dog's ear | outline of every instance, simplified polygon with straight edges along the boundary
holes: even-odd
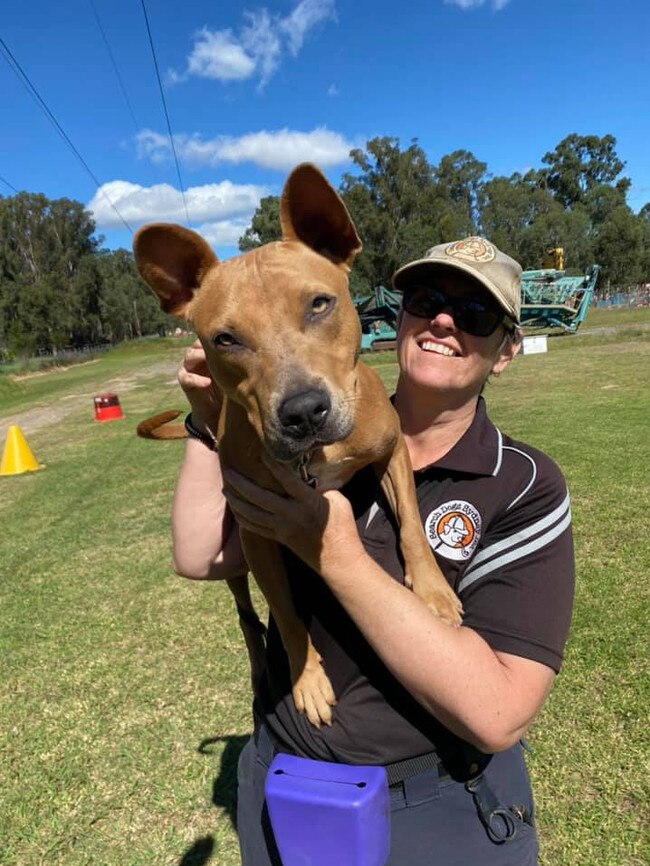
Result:
[[[135,260],[140,275],[158,296],[161,307],[165,312],[185,317],[188,305],[206,273],[218,260],[211,248],[201,236],[194,232],[177,225],[160,223],[143,226],[135,235],[133,245]]]
[[[293,170],[285,183],[280,204],[280,218],[284,240],[299,240],[337,264],[342,264],[349,267],[362,248],[361,243],[345,204],[320,171],[313,164],[303,163]]]

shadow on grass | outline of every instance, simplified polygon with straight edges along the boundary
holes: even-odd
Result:
[[[208,836],[197,839],[183,855],[178,863],[178,866],[204,866],[210,858],[214,848],[214,841],[212,836]]]
[[[212,799],[213,804],[223,808],[226,812],[235,830],[236,829],[237,775],[237,767],[240,754],[251,735],[247,734],[234,736],[206,738],[199,744],[198,751],[202,754],[212,754],[212,746],[217,743],[226,743],[221,755],[221,761],[219,771],[213,782]]]
[[[237,769],[239,757],[250,735],[224,737],[213,737],[202,740],[197,749],[200,754],[207,755],[212,755],[214,751],[212,747],[219,743],[226,743],[221,755],[221,761],[219,771],[213,782],[212,799],[213,805],[223,807],[236,831]],[[206,836],[197,839],[179,860],[177,866],[204,866],[211,858],[215,845],[213,836]]]

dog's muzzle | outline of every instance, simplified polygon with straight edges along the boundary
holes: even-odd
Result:
[[[279,407],[278,417],[283,435],[298,441],[314,439],[326,424],[331,408],[331,401],[328,393],[320,389],[310,389],[285,399]]]
[[[279,404],[276,410],[265,419],[263,440],[267,451],[275,459],[281,462],[293,462],[301,455],[311,453],[317,448],[345,439],[351,432],[354,421],[354,417],[344,399],[335,400],[325,388],[307,388],[288,394]]]

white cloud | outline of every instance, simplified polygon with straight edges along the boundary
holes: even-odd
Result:
[[[225,81],[245,79],[251,76],[255,69],[255,61],[248,55],[229,30],[213,32],[204,27],[197,35],[194,47],[188,59],[187,74],[199,77],[210,78]]]
[[[197,232],[204,237],[209,244],[214,247],[237,246],[239,240],[244,234],[250,225],[251,219],[249,218],[242,220],[228,220],[205,223],[196,228]]]
[[[267,83],[279,66],[284,52],[289,51],[295,58],[302,47],[307,34],[319,24],[335,18],[335,0],[301,0],[286,17],[272,15],[266,8],[243,12],[243,23],[236,36],[231,29],[211,30],[205,27],[194,36],[194,45],[187,59],[187,67],[184,73],[169,69],[168,78],[169,83],[179,83],[191,76],[206,78],[226,82],[258,77],[262,88]]]
[[[312,161],[325,168],[348,162],[350,150],[357,145],[339,134],[323,128],[317,128],[309,132],[302,132],[286,129],[270,132],[262,131],[238,137],[220,137],[206,140],[197,134],[190,136],[181,134],[174,137],[174,143],[178,158],[188,165],[201,166],[214,166],[220,163],[237,163],[250,162],[260,167],[278,170],[288,170],[303,161]],[[151,130],[143,130],[136,138],[139,156],[158,164],[172,159],[171,146],[168,137]]]
[[[286,18],[280,21],[280,28],[287,36],[289,40],[289,49],[293,56],[297,56],[303,44],[306,34],[317,25],[335,17],[335,5],[334,0],[302,0]]]
[[[242,32],[242,42],[247,51],[254,60],[254,71],[257,70],[260,78],[260,88],[265,85],[280,64],[282,49],[281,41],[267,10],[263,9],[254,13],[248,12],[244,13],[247,23]]]
[[[100,187],[87,207],[92,213],[99,229],[120,229],[123,224],[111,204],[112,203],[126,221],[133,227],[152,221],[186,222],[185,206],[180,191],[167,183],[146,187],[120,180],[115,180]],[[238,238],[246,228],[262,196],[268,193],[266,187],[251,185],[236,185],[227,180],[220,183],[188,188],[185,192],[185,200],[192,223],[211,223],[216,227],[212,230],[219,243],[226,243],[222,238],[228,236],[231,242],[233,237]]]
[[[489,3],[496,12],[504,8],[511,0],[444,0],[445,4],[450,5],[454,5],[464,10],[469,10],[481,7]]]

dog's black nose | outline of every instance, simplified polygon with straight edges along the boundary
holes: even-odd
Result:
[[[284,432],[293,438],[300,439],[312,436],[323,427],[331,407],[331,402],[328,394],[324,391],[313,389],[291,396],[282,403],[279,410],[279,419]]]

